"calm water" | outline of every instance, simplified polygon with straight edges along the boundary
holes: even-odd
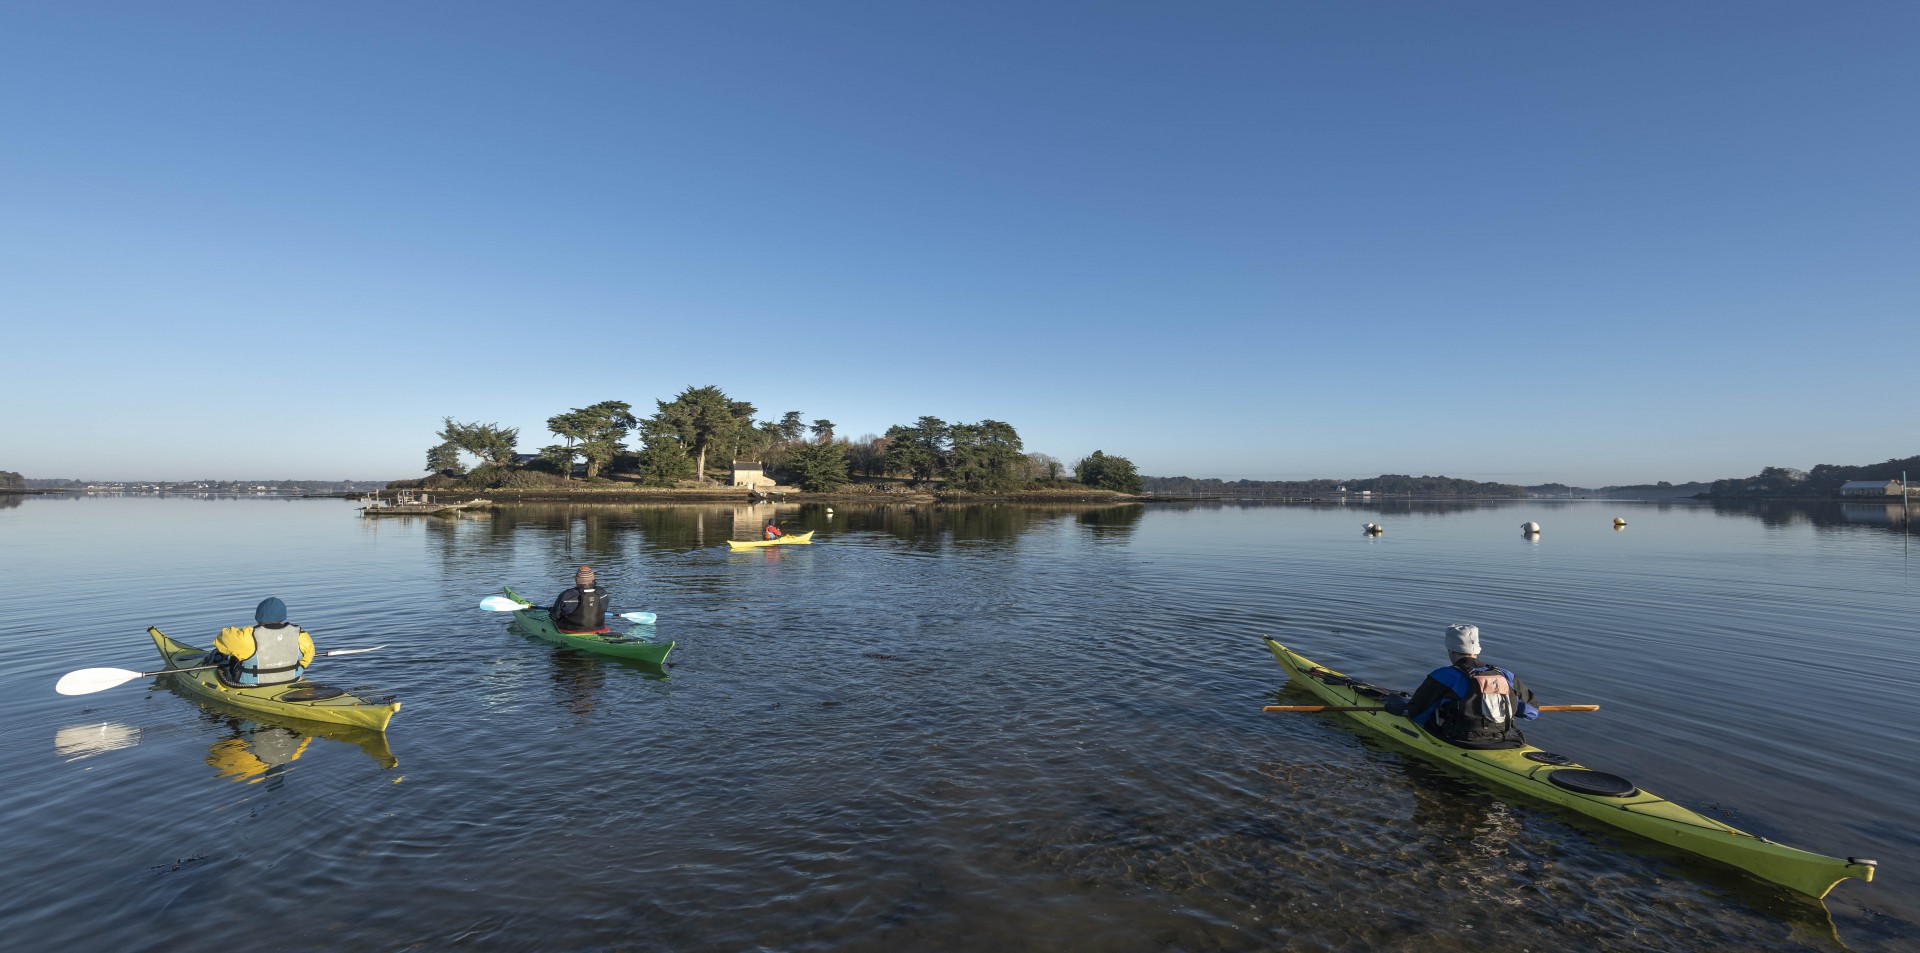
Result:
[[[719,544],[763,515],[726,507],[529,509],[470,518],[365,521],[342,501],[33,498],[0,510],[0,854],[7,858],[0,927],[11,949],[223,950],[264,930],[286,949],[659,950],[1519,950],[1911,949],[1920,942],[1920,632],[1920,566],[1881,507],[1745,510],[1588,503],[1382,509],[1267,507],[1044,509],[1006,507],[781,508],[790,525],[819,530],[817,545],[730,555]],[[1489,656],[1521,671],[1546,702],[1599,702],[1600,714],[1542,716],[1532,740],[1794,846],[1880,859],[1880,882],[1840,886],[1825,912],[1770,886],[1535,804],[1516,803],[1320,716],[1260,714],[1260,704],[1302,699],[1257,641],[1262,632],[1380,685],[1408,687],[1442,659],[1440,629],[1454,620],[1479,623]],[[277,594],[326,649],[391,643],[382,653],[320,662],[314,675],[405,699],[386,741],[296,732],[210,710],[147,680],[81,699],[52,693],[58,674],[84,666],[153,667],[147,624],[198,645]],[[676,647],[667,671],[586,657],[520,635],[474,605],[505,583],[549,599],[580,562],[594,563],[620,608],[655,610]],[[1538,542],[1517,533],[1528,518],[1547,528]]]

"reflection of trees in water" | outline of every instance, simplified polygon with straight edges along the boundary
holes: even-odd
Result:
[[[937,537],[939,530],[939,512],[935,507],[907,504],[903,505],[886,505],[853,511],[847,517],[849,529],[879,533],[912,541],[929,540]]]
[[[1068,517],[1100,539],[1126,539],[1149,511],[1149,505],[915,504],[830,504],[801,504],[763,504],[750,510],[732,505],[576,504],[524,504],[497,508],[489,518],[433,519],[426,522],[427,532],[450,563],[483,560],[492,565],[506,564],[530,545],[547,545],[541,562],[613,564],[648,551],[683,552],[722,545],[727,539],[757,537],[760,524],[772,516],[791,534],[815,531],[823,544],[842,533],[876,533],[918,543],[941,541],[1007,542]],[[1710,508],[1719,516],[1758,520],[1773,527],[1805,523],[1821,529],[1884,527],[1898,533],[1903,526],[1899,504],[1771,501],[1715,501],[1707,502],[1634,502],[1635,512]],[[1173,511],[1265,509],[1281,505],[1343,510],[1367,519],[1537,508],[1555,501],[1398,500],[1347,504],[1283,504],[1252,502],[1187,502],[1152,505]]]
[[[1906,509],[1899,502],[1779,501],[1758,500],[1738,501],[1713,500],[1710,504],[1715,514],[1732,518],[1757,519],[1769,527],[1787,527],[1806,524],[1820,530],[1859,529],[1881,529],[1899,533],[1908,530]]]
[[[581,504],[548,503],[544,504],[518,504],[494,509],[491,536],[510,540],[527,530],[569,530],[568,542],[578,542],[581,557],[603,560],[630,551],[637,543],[647,548],[681,551],[717,545],[734,536],[737,507],[727,505]],[[790,522],[787,513],[800,507],[780,507],[779,514],[783,526]]]
[[[644,507],[631,512],[627,518],[631,526],[640,533],[650,547],[677,550],[692,549],[714,544],[718,541],[708,538],[711,534],[728,532],[728,525],[714,518],[723,512],[718,508],[670,507]]]
[[[861,514],[856,514],[850,523],[854,528],[872,530],[905,539],[923,541],[944,537],[957,541],[1013,541],[1023,534],[1071,517],[1098,531],[1105,530],[1125,533],[1137,522],[1145,508],[1138,504],[1123,506],[1068,506],[995,503],[989,504],[883,506],[866,515],[873,517],[870,525],[861,525]]]
[[[1180,511],[1237,509],[1242,510],[1264,510],[1276,507],[1347,511],[1371,515],[1446,514],[1522,507],[1538,501],[1501,500],[1369,500],[1350,499],[1346,502],[1295,503],[1250,501],[1194,502],[1155,504],[1155,508]]]
[[[25,498],[23,494],[7,493],[0,493],[0,509],[19,507]]]
[[[1094,538],[1101,541],[1120,541],[1128,539],[1136,526],[1144,516],[1146,509],[1145,504],[1125,504],[1121,505],[1101,507],[1080,512],[1075,517],[1080,526],[1090,529]]]
[[[1058,514],[1037,513],[1032,508],[1014,505],[982,504],[978,505],[943,506],[936,511],[940,528],[954,541],[1011,541],[1034,527],[1036,523]]]
[[[872,532],[914,542],[929,542],[945,538],[961,541],[1011,541],[1039,526],[1066,515],[1060,508],[1028,506],[1013,504],[891,504],[874,506],[841,506],[830,520],[823,513],[802,513],[803,529],[820,529],[829,532]]]
[[[454,558],[471,558],[483,552],[492,564],[505,564],[517,555],[528,555],[531,548],[540,550],[532,554],[536,564],[555,566],[556,591],[568,583],[573,565],[615,566],[624,563],[641,545],[653,539],[655,532],[644,526],[644,514],[633,506],[549,504],[523,504],[495,509],[489,519],[472,522],[485,527],[482,534],[469,538],[461,527],[454,530],[456,542],[463,547]]]
[[[827,504],[765,504],[752,508],[723,505],[628,505],[521,504],[494,509],[491,518],[434,520],[426,528],[448,563],[483,561],[496,565],[507,564],[531,545],[548,545],[553,551],[540,559],[557,563],[615,563],[650,549],[678,552],[721,546],[727,539],[755,538],[766,519],[774,517],[789,534],[817,531],[821,543],[843,533],[877,533],[919,543],[939,540],[1009,542],[1038,528],[1070,518],[1102,537],[1124,538],[1145,515],[1145,505],[915,504],[837,504],[830,516]]]

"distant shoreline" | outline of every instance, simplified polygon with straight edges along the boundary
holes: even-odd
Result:
[[[886,492],[806,492],[795,490],[768,491],[757,497],[738,487],[627,487],[542,488],[469,490],[441,489],[415,490],[437,502],[456,503],[485,500],[497,506],[525,503],[724,503],[731,504],[782,503],[902,504],[1007,502],[1014,503],[1131,503],[1154,502],[1156,498],[1095,489],[1032,491],[1008,494],[974,494],[923,489]],[[328,494],[332,498],[359,499],[359,494]]]

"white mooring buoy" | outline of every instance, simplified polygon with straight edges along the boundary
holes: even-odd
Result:
[[[1522,525],[1523,535],[1530,536],[1540,534],[1541,530],[1540,525],[1536,522],[1530,521]]]

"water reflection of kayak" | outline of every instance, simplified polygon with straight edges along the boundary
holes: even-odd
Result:
[[[241,719],[230,720],[231,735],[210,745],[206,761],[223,778],[254,783],[284,771],[307,752],[312,741],[316,737],[357,747],[387,770],[398,766],[398,761],[388,746],[384,732],[306,722],[296,728]]]
[[[148,629],[169,672],[162,677],[173,687],[188,694],[258,714],[383,732],[402,703],[389,699],[369,699],[303,679],[271,686],[231,686],[219,679],[214,671],[172,672],[204,664],[208,651],[173,640],[156,628]]]
[[[202,703],[202,712],[209,726],[227,735],[211,744],[205,761],[224,777],[240,780],[258,780],[300,759],[314,738],[355,746],[385,769],[397,768],[398,760],[390,748],[384,732],[306,721],[277,726],[226,713],[225,707]],[[53,742],[56,753],[69,763],[140,745],[143,733],[139,727],[110,722],[68,726],[57,731]]]
[[[1502,786],[1575,811],[1608,824],[1734,867],[1817,898],[1824,898],[1837,883],[1849,878],[1872,881],[1876,867],[1874,861],[1832,857],[1795,849],[1745,832],[1642,790],[1623,778],[1589,770],[1567,758],[1530,746],[1498,750],[1475,750],[1453,746],[1418,728],[1406,718],[1376,709],[1388,692],[1317,665],[1269,638],[1265,643],[1293,681],[1334,706],[1361,706],[1370,710],[1343,713],[1367,729]]]
[[[814,531],[809,531],[804,533],[770,539],[742,541],[729,540],[727,544],[730,551],[734,551],[780,545],[810,545]]]

